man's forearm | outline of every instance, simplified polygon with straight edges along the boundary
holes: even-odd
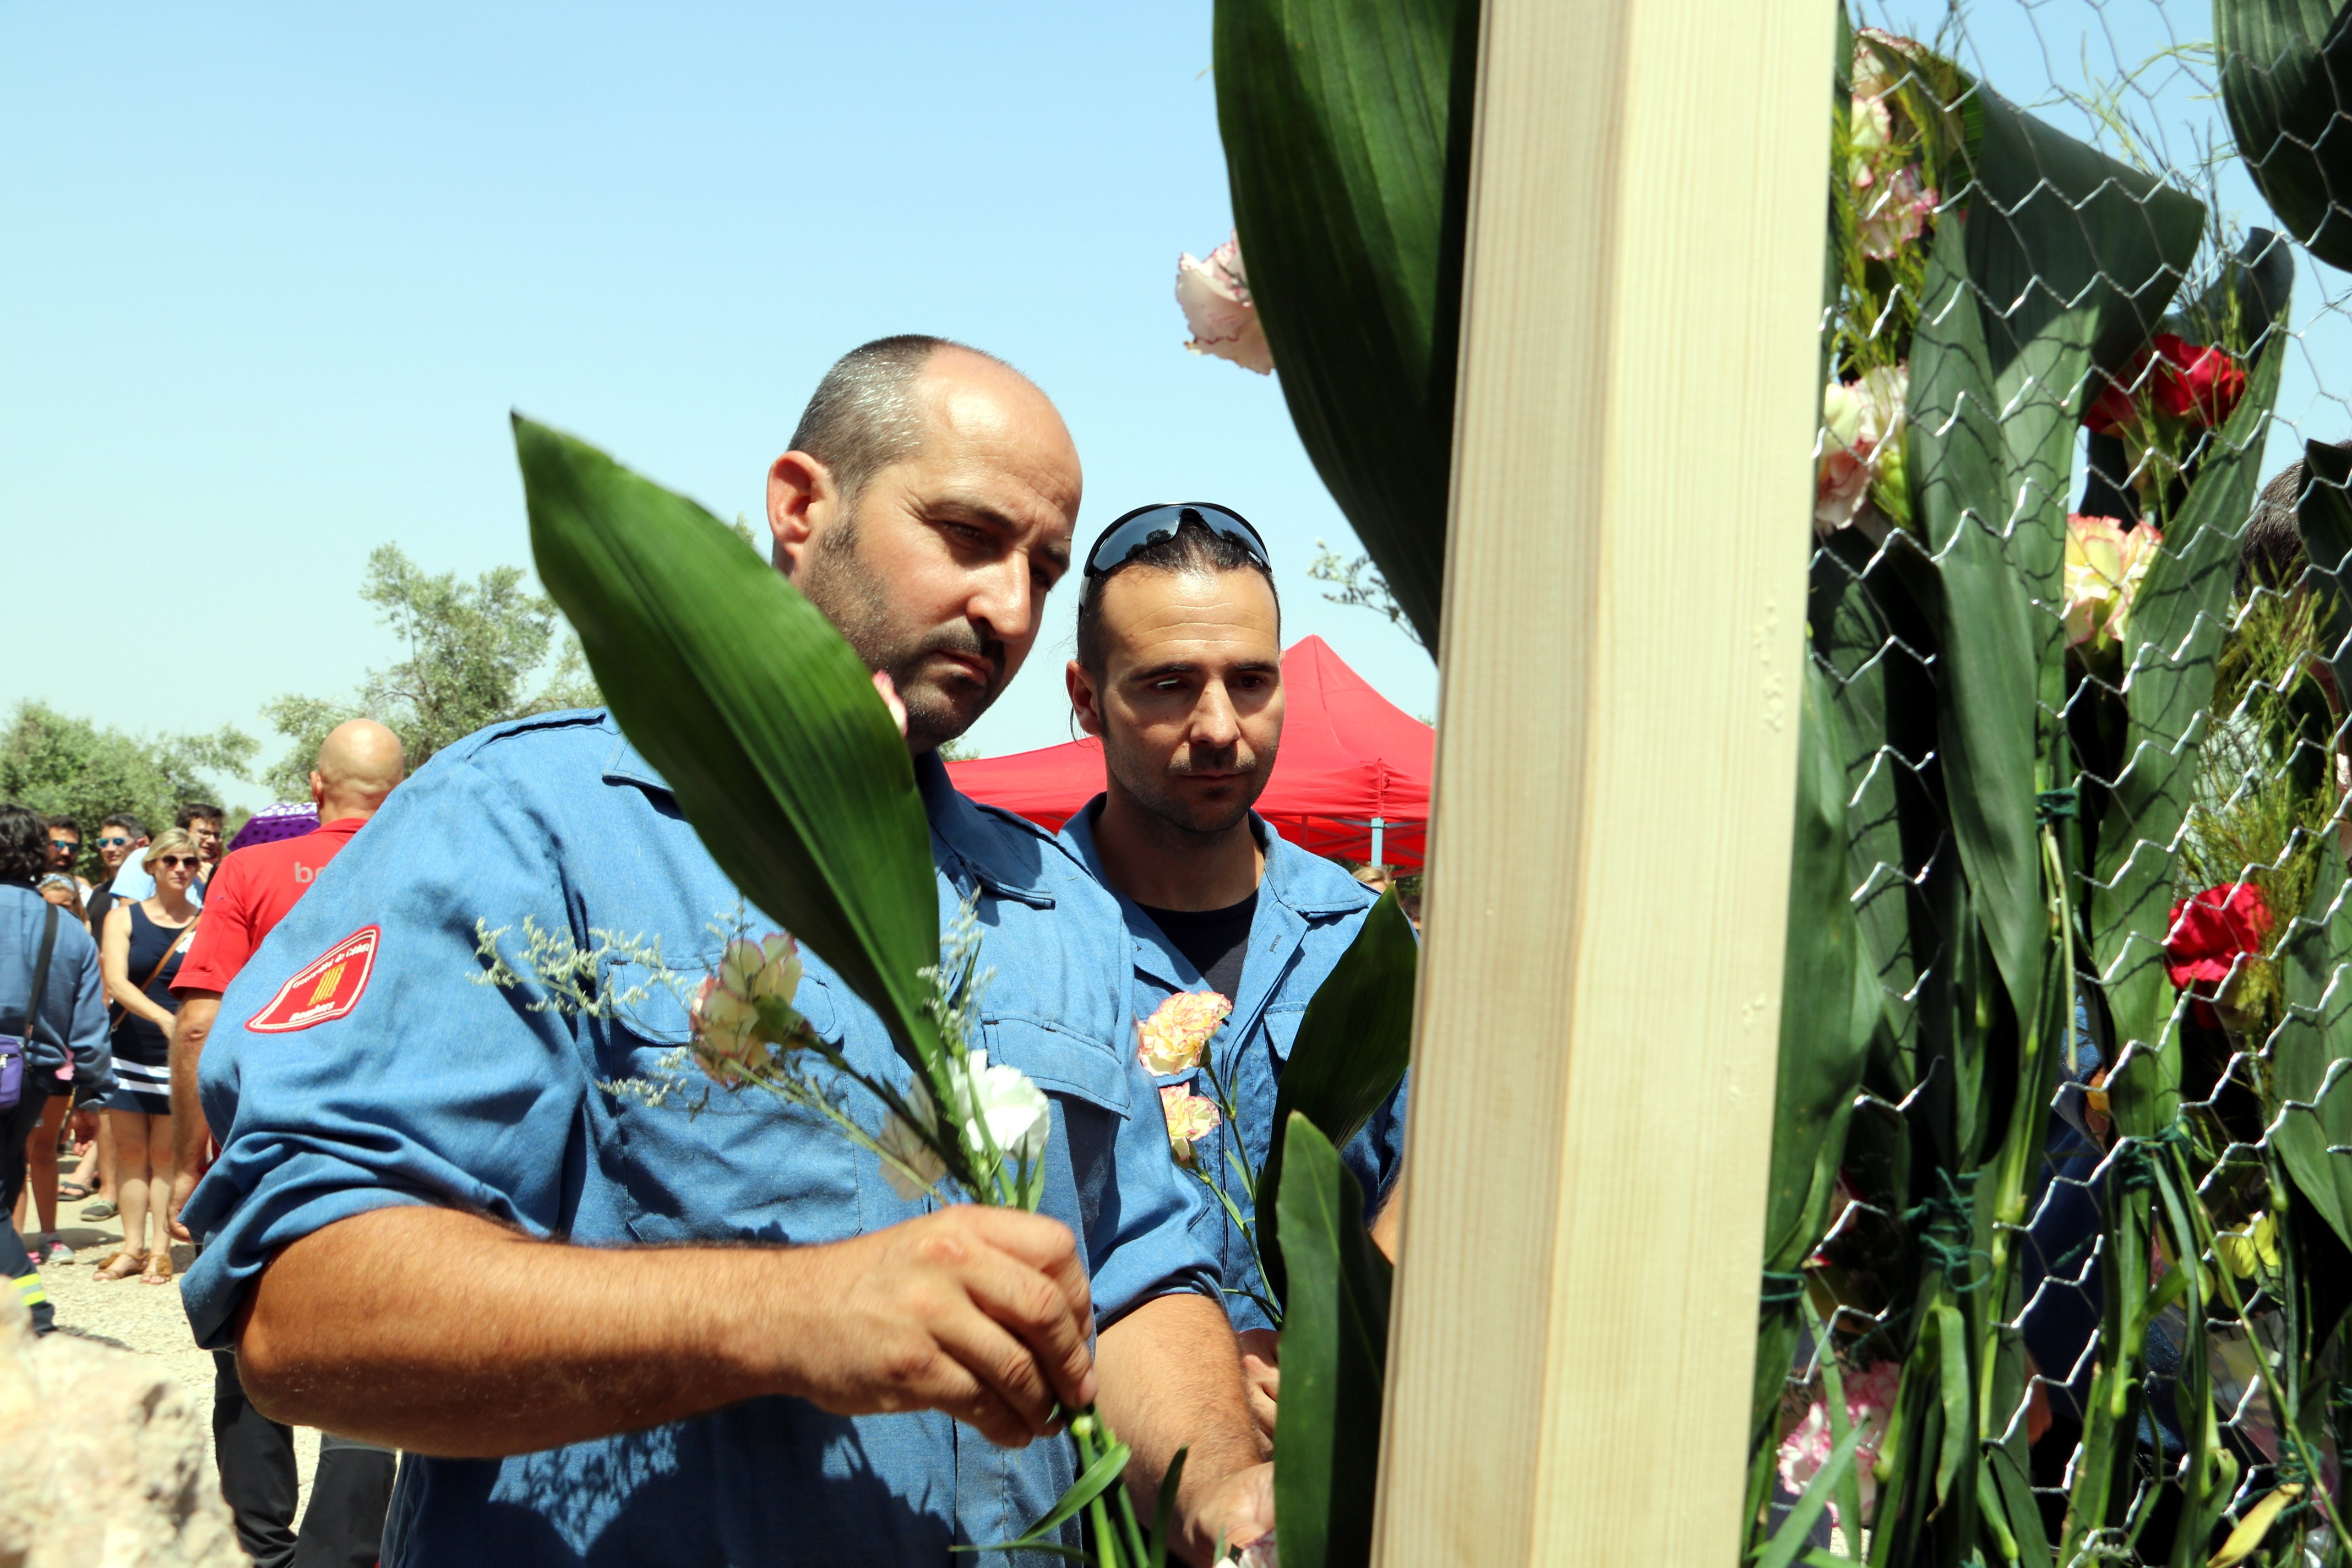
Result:
[[[173,1120],[173,1139],[175,1170],[193,1173],[201,1160],[209,1133],[202,1110],[198,1090],[198,1071],[201,1054],[219,1009],[218,993],[191,992],[184,1000],[172,1044],[170,1100]]]
[[[1160,1480],[1178,1448],[1189,1449],[1178,1499],[1180,1518],[1192,1528],[1189,1557],[1206,1563],[1220,1532],[1234,1532],[1237,1542],[1254,1539],[1237,1519],[1215,1517],[1215,1498],[1238,1473],[1260,1465],[1260,1448],[1242,1375],[1238,1342],[1222,1306],[1203,1296],[1186,1294],[1157,1298],[1139,1307],[1100,1334],[1097,1349],[1100,1410],[1116,1435],[1135,1451],[1127,1477],[1141,1510],[1153,1507]]]
[[[437,1457],[494,1457],[530,1452],[674,1421],[760,1394],[795,1394],[838,1414],[940,1407],[1007,1443],[1045,1432],[1055,1400],[1083,1405],[1097,1391],[1086,1348],[1085,1282],[1065,1226],[1025,1214],[958,1208],[830,1247],[601,1248],[534,1241],[472,1215],[411,1205],[372,1211],[331,1225],[282,1248],[249,1289],[236,1329],[243,1383],[257,1408],[273,1417]]]

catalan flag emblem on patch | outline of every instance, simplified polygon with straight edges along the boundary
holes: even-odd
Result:
[[[246,1023],[247,1031],[259,1033],[290,1032],[347,1016],[360,1001],[371,973],[380,937],[380,928],[372,925],[352,934],[292,975],[266,1007]]]

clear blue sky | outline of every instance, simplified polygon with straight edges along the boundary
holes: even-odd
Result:
[[[1315,631],[1409,711],[1434,708],[1434,670],[1417,647],[1367,612],[1326,605],[1303,574],[1318,535],[1352,552],[1354,539],[1298,447],[1276,383],[1186,353],[1171,286],[1179,251],[1206,252],[1231,226],[1211,79],[1207,0],[1171,4],[50,5],[0,8],[0,499],[16,631],[0,668],[0,705],[32,697],[140,731],[242,728],[267,739],[257,708],[279,691],[339,694],[397,652],[354,596],[369,550],[388,539],[436,571],[529,563],[525,522],[505,416],[511,406],[579,433],[721,514],[761,516],[761,478],[824,364],[857,341],[922,330],[974,341],[1027,369],[1062,405],[1087,470],[1081,536],[1143,500],[1225,499],[1265,528],[1281,570],[1290,637]],[[1066,601],[1017,682],[971,737],[991,754],[1069,738],[1058,672],[1072,640]]]
[[[0,5],[0,534],[16,605],[0,705],[33,696],[136,730],[247,728],[275,692],[341,693],[397,652],[354,598],[368,551],[391,539],[436,571],[528,562],[523,514],[504,417],[511,406],[578,432],[727,516],[761,511],[761,477],[824,363],[867,336],[917,329],[967,338],[1023,364],[1062,403],[1087,467],[1083,535],[1141,500],[1214,495],[1258,520],[1275,544],[1294,636],[1317,631],[1405,709],[1433,710],[1434,673],[1418,647],[1367,613],[1325,605],[1303,574],[1317,535],[1352,552],[1353,539],[1298,447],[1276,384],[1187,353],[1171,293],[1175,255],[1217,243],[1231,221],[1210,78],[1209,0],[1122,4],[167,5]],[[1989,0],[1969,9],[1960,55],[2011,97],[2079,126],[2051,87],[2105,79],[2210,29],[2202,0]],[[2307,434],[2341,438],[2352,374],[2343,276],[2304,268],[2281,413]],[[1057,670],[1070,643],[1065,602],[1024,674],[972,738],[992,753],[1067,738]],[[2217,118],[2195,75],[2168,66],[2146,79],[2166,153],[2185,162]],[[1896,0],[1895,25],[1932,37],[1944,5]],[[2242,172],[2225,186],[2245,222],[2266,220]]]

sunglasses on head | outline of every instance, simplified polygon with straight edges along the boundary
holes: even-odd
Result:
[[[165,855],[156,858],[152,864],[167,868],[184,867],[194,868],[201,864],[199,858],[194,856]]]
[[[1216,534],[1233,541],[1259,564],[1272,570],[1264,542],[1253,526],[1236,512],[1213,503],[1164,503],[1138,508],[1115,520],[1097,541],[1085,563],[1084,574],[1090,578],[1118,569],[1142,550],[1174,537],[1183,521],[1193,521]]]

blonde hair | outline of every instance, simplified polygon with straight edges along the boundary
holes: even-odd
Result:
[[[185,829],[175,827],[161,832],[142,852],[141,865],[142,869],[150,869],[156,858],[165,853],[176,851],[201,857],[198,847],[191,835]]]

